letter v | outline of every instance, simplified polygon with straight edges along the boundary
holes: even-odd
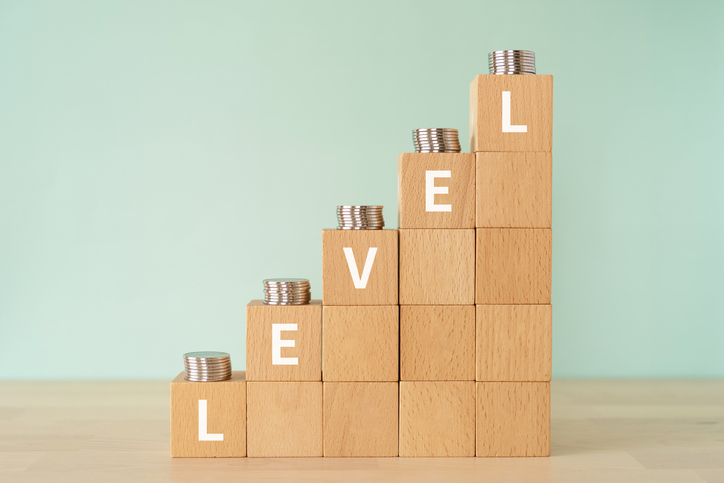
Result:
[[[351,247],[345,247],[343,248],[353,282],[356,289],[364,289],[366,287],[377,250],[377,247],[370,247],[367,256],[361,277],[360,278],[353,251]]]

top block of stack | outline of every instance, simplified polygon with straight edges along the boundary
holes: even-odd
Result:
[[[470,152],[552,152],[552,117],[553,79],[551,75],[492,75],[478,75],[471,84],[470,127]]]

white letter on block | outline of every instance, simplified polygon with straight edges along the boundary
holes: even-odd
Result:
[[[434,194],[448,194],[448,187],[436,187],[434,183],[435,178],[451,178],[451,171],[447,170],[443,170],[439,171],[435,170],[426,171],[426,212],[451,212],[453,207],[449,204],[435,204],[434,199]]]
[[[281,357],[281,347],[295,347],[295,340],[281,340],[281,331],[297,331],[297,324],[272,324],[272,365],[298,365],[298,358],[294,357]]]
[[[207,433],[207,400],[200,399],[202,400],[198,400],[198,417],[199,435],[198,437],[199,441],[223,441],[223,433]]]
[[[354,285],[356,289],[364,289],[366,287],[377,250],[377,247],[369,247],[367,256],[363,270],[362,276],[360,277],[354,256],[353,251],[351,247],[344,247],[343,249],[353,281]]]
[[[527,125],[511,125],[511,91],[502,91],[502,132],[527,132]]]

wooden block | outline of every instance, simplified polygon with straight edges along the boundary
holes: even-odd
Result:
[[[475,381],[464,382],[400,382],[400,456],[432,457],[439,456],[456,457],[475,456]]]
[[[443,228],[462,229],[475,227],[475,155],[471,153],[403,153],[398,156],[398,204],[400,228]]]
[[[324,457],[393,457],[398,455],[398,396],[399,384],[395,382],[324,382]]]
[[[478,228],[476,244],[476,304],[551,304],[552,234],[551,229],[491,228]]]
[[[369,382],[398,381],[399,371],[399,306],[325,306],[323,313],[323,381],[358,382]]]
[[[477,422],[476,456],[550,456],[550,382],[477,382],[476,418]]]
[[[474,230],[466,229],[400,229],[400,305],[465,305],[474,303],[475,266],[475,237]]]
[[[475,307],[471,305],[459,306],[419,306],[405,305],[400,307],[400,381],[473,381],[475,376]]]
[[[552,215],[552,156],[550,152],[476,152],[476,227],[550,228]]]
[[[322,230],[322,249],[323,305],[394,305],[398,303],[398,230]]]
[[[193,382],[185,381],[183,371],[171,383],[171,457],[246,457],[246,386],[245,373],[241,371],[234,371],[230,380],[219,382]]]
[[[478,305],[476,312],[476,381],[551,381],[552,323],[552,305]]]
[[[249,457],[290,457],[323,456],[323,424],[322,413],[323,409],[322,382],[248,382],[247,387],[247,432],[248,444],[247,449]]]
[[[549,75],[478,75],[471,84],[470,135],[470,152],[506,151],[552,152],[553,78]]]
[[[313,300],[307,305],[266,305],[260,300],[253,300],[247,306],[246,365],[248,381],[321,381],[321,339],[322,305],[320,300]]]

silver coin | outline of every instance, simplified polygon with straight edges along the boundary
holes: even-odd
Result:
[[[191,382],[222,382],[231,379],[231,375],[227,377],[219,378],[200,378],[188,377],[184,377],[184,380]]]
[[[340,226],[336,229],[341,230],[382,230],[383,228],[382,226],[376,227],[371,226],[369,227],[361,226],[354,227],[356,226]]]
[[[296,300],[310,299],[312,294],[265,294],[264,297],[265,300],[287,300],[291,299]]]
[[[224,377],[229,375],[233,372],[229,370],[230,371],[216,372],[209,372],[189,371],[185,371],[185,375],[188,377],[193,377],[202,378],[200,377],[209,378],[215,378]]]
[[[263,290],[270,293],[277,293],[300,292],[308,292],[312,289],[310,286],[306,286],[296,287],[292,286],[284,287],[272,287],[266,286]]]
[[[347,212],[368,211],[382,211],[384,207],[376,206],[358,206],[356,207],[338,207],[337,210],[339,212]]]
[[[307,305],[310,303],[307,301],[269,301],[265,300],[263,303],[266,305]]]
[[[183,366],[188,370],[197,371],[211,371],[215,372],[226,371],[231,370],[231,365],[219,366],[198,366],[187,365]]]
[[[224,359],[216,361],[214,360],[208,360],[188,359],[184,359],[184,364],[189,365],[205,367],[210,366],[217,366],[227,364],[231,364],[231,359]]]
[[[270,283],[268,284],[277,283],[309,283],[309,279],[303,278],[268,278],[264,280],[264,283]]]
[[[210,373],[190,371],[185,371],[185,376],[189,377],[202,378],[218,378],[225,377],[231,375],[232,371],[227,371],[214,373]]]
[[[264,295],[266,299],[272,299],[293,298],[297,299],[302,298],[310,298],[311,294],[309,293],[291,294],[293,293],[287,294],[270,294],[268,293]]]
[[[336,208],[338,212],[351,212],[364,211],[362,212],[371,211],[382,211],[384,206],[340,206]]]
[[[195,359],[202,359],[227,358],[231,356],[227,353],[223,352],[207,351],[201,351],[199,352],[193,352],[185,353],[184,357]]]

